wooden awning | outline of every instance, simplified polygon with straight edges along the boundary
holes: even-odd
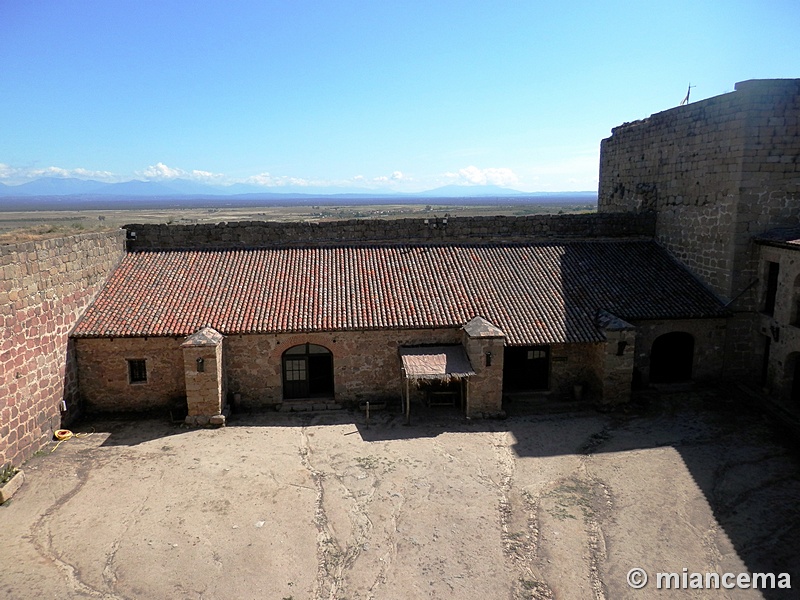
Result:
[[[399,351],[402,360],[404,375],[407,379],[415,381],[426,380],[448,381],[452,379],[460,379],[475,375],[470,362],[463,347],[459,345],[452,346],[420,347],[401,347]]]

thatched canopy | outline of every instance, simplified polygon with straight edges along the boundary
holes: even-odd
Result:
[[[453,346],[419,347],[412,348],[406,347],[400,348],[399,352],[401,357],[406,378],[415,381],[431,380],[446,381],[453,379],[460,379],[475,375],[464,349],[460,344]]]

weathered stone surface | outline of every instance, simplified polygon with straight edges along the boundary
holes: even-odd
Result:
[[[68,339],[68,334],[124,255],[124,230],[110,233],[94,233],[4,246],[0,246],[0,329],[0,396],[4,405],[0,409],[0,465],[21,463],[52,438],[53,431],[69,420],[78,410],[78,383],[75,349]],[[67,410],[63,415],[60,408],[62,400],[66,402]]]
[[[0,487],[0,504],[1,504],[7,501],[17,492],[24,482],[25,478],[24,471],[20,469],[10,480]]]
[[[800,79],[747,81],[736,84],[736,91],[652,115],[646,119],[617,127],[601,146],[600,177],[598,205],[600,213],[617,214],[621,211],[650,212],[657,217],[656,239],[738,312],[725,351],[725,370],[728,377],[752,379],[752,373],[759,371],[755,317],[743,315],[757,311],[756,282],[758,267],[751,237],[777,226],[798,224],[800,209]]]
[[[467,383],[466,416],[473,417],[495,415],[502,412],[504,351],[505,337],[502,331],[483,319],[473,319],[463,329],[463,344],[475,374],[469,378]]]
[[[136,232],[136,240],[128,240],[129,250],[193,248],[246,248],[275,246],[334,245],[347,241],[353,243],[368,242],[372,245],[406,243],[479,243],[492,242],[501,237],[505,242],[557,239],[563,238],[653,236],[656,222],[651,214],[634,214],[616,214],[535,215],[520,217],[495,216],[436,218],[416,218],[385,220],[359,220],[312,222],[247,222],[187,225],[132,224],[124,226],[127,230]]]
[[[183,352],[181,348],[182,338],[151,337],[147,338],[83,338],[73,340],[78,359],[81,394],[90,410],[97,411],[142,411],[168,407],[179,402],[185,402],[186,389]],[[129,359],[145,360],[147,368],[147,382],[129,383],[128,364]]]
[[[744,336],[738,341],[742,346],[742,352],[746,349],[760,351],[760,365],[764,364],[764,352],[768,353],[763,380],[759,382],[766,389],[773,400],[781,403],[790,410],[797,411],[797,404],[793,394],[795,383],[796,374],[800,372],[798,365],[800,361],[800,248],[779,247],[766,245],[760,247],[760,261],[759,284],[757,292],[760,312],[757,316],[756,330],[750,339]],[[767,283],[767,271],[769,262],[778,264],[778,275],[777,286],[772,314],[764,313]]]
[[[224,350],[223,336],[211,328],[204,328],[186,339],[181,345],[183,353],[183,363],[186,399],[189,416],[209,416],[220,415],[225,407],[227,392],[227,374],[224,368],[223,354]]]

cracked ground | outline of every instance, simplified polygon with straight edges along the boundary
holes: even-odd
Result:
[[[417,412],[412,426],[404,426],[399,415],[379,412],[367,427],[361,414],[342,412],[305,416],[278,414],[238,415],[227,428],[193,430],[156,420],[95,420],[74,428],[94,434],[49,447],[25,465],[26,483],[12,500],[0,508],[0,598],[52,598],[147,599],[153,598],[319,600],[450,598],[462,600],[685,598],[800,598],[800,512],[800,463],[784,432],[727,394],[702,391],[654,397],[626,414],[577,413],[541,416],[515,406],[510,418],[500,421],[468,421],[452,412]],[[792,590],[657,590],[652,584],[639,591],[628,587],[625,576],[633,566],[655,572],[789,572]]]

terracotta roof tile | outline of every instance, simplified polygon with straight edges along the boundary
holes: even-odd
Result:
[[[497,245],[301,248],[257,249],[252,250],[136,252],[127,255],[73,331],[74,337],[187,336],[208,325],[224,335],[234,334],[446,327],[462,326],[476,316],[482,316],[506,333],[508,343],[515,345],[603,340],[595,321],[601,308],[624,320],[725,316],[721,303],[658,245],[649,241],[587,241],[520,245]]]

